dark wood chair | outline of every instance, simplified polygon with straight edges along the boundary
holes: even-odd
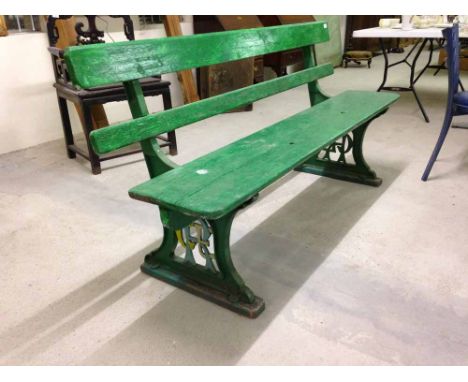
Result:
[[[75,158],[77,154],[90,161],[93,174],[100,174],[102,161],[133,154],[141,151],[140,146],[134,146],[110,155],[97,155],[90,146],[89,136],[92,130],[100,126],[93,117],[93,109],[98,105],[102,105],[109,102],[124,101],[128,99],[122,84],[115,84],[86,89],[81,89],[70,82],[65,62],[63,58],[63,50],[56,46],[60,36],[55,22],[60,19],[68,19],[73,16],[62,16],[56,17],[48,16],[47,27],[49,43],[49,50],[52,56],[55,79],[54,86],[56,90],[67,152],[69,158]],[[162,96],[165,111],[171,108],[170,82],[161,80],[160,75],[140,80],[144,96]],[[77,22],[75,26],[77,45],[103,43],[104,32],[97,29],[96,24],[96,16],[86,16],[88,23],[88,30],[83,30],[83,23]],[[79,148],[75,143],[70,121],[67,100],[75,104],[81,117],[87,149]],[[177,145],[175,131],[167,133],[167,137],[158,136],[161,147],[168,146],[170,155],[177,155]],[[123,19],[124,32],[128,40],[134,40],[134,32],[133,23],[130,16],[109,16],[114,18],[118,17]]]

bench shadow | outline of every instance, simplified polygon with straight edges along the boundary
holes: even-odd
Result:
[[[0,334],[0,364],[9,364],[11,360],[19,359],[17,354],[21,354],[21,359],[31,359],[51,346],[80,326],[120,299],[140,284],[145,281],[146,276],[138,272],[143,256],[158,246],[158,243],[145,248],[92,280],[80,288],[49,305],[28,319]],[[112,289],[111,292],[101,297],[105,293]],[[89,305],[92,300],[98,300],[90,305]]]
[[[0,333],[0,364],[15,364],[22,360],[31,360],[37,355],[48,349],[82,325],[119,300],[146,280],[148,280],[148,276],[140,272],[139,268],[145,255],[160,246],[160,239],[154,244],[147,246],[133,255],[90,281],[80,288],[55,301],[29,318],[16,325],[12,326]],[[261,194],[263,198],[298,174],[291,172],[273,184]]]
[[[177,289],[82,362],[86,364],[96,365],[119,364],[155,365],[168,364],[193,365],[235,364],[255,342],[296,293],[340,242],[346,234],[385,191],[402,170],[380,168],[379,173],[384,179],[383,185],[378,188],[364,186],[323,178],[319,179],[234,244],[232,248],[233,259],[240,273],[254,292],[265,299],[267,309],[255,321],[245,318],[183,291]]]

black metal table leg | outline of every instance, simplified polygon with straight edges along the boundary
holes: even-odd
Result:
[[[432,59],[434,46],[432,38],[428,39],[428,40],[430,44],[430,51],[428,61],[427,63],[415,79],[413,84],[415,84],[426,70],[428,67],[429,69]]]
[[[415,70],[417,62],[418,59],[420,55],[428,40],[429,39],[424,39],[413,61],[411,66],[410,83],[410,88],[416,100],[426,122],[429,123],[429,119],[425,110],[418,96],[415,88],[415,84],[419,76],[418,76],[415,81],[414,75],[415,77]],[[426,64],[426,67],[422,70],[424,71],[427,66]]]
[[[387,80],[388,68],[388,58],[384,42],[382,38],[380,38],[379,41],[384,58],[384,71],[383,78],[382,82],[377,91],[380,92],[383,88],[384,87]]]
[[[419,98],[414,85],[419,79],[430,64],[432,57],[432,39],[425,39],[416,43],[405,57],[405,58],[399,61],[389,64],[388,56],[386,51],[384,42],[382,38],[378,39],[384,56],[384,70],[383,79],[377,91],[385,90],[394,91],[411,91],[413,94],[424,118],[426,122],[430,122],[425,110]],[[388,69],[391,67],[396,66],[403,63],[407,64],[411,69],[410,82],[409,87],[393,86],[385,86],[388,75]],[[427,63],[421,72],[415,79],[415,70],[418,59],[428,40],[431,40],[431,51],[428,63]],[[408,60],[410,56],[415,50],[420,45],[414,58],[411,63]]]

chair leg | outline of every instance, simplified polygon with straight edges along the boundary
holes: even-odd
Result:
[[[83,126],[88,150],[90,165],[91,163],[92,174],[97,175],[101,173],[100,159],[94,151],[90,143],[89,136],[93,128],[92,114],[90,105],[81,102],[81,107],[83,112],[84,122],[84,126]]]
[[[444,142],[451,124],[453,117],[452,113],[447,113],[445,117],[443,125],[438,139],[431,156],[422,177],[422,181],[427,181],[433,166],[437,158],[442,146]]]
[[[177,143],[175,130],[170,132],[168,132],[169,148],[169,154],[172,155],[177,155],[178,152],[177,147]],[[164,110],[167,110],[172,108],[172,103],[169,88],[167,88],[162,94],[163,100]]]
[[[57,94],[58,104],[61,117],[62,125],[64,134],[65,142],[67,153],[68,158],[72,159],[76,157],[76,153],[74,151],[70,150],[69,146],[74,144],[74,140],[71,125],[68,109],[68,107],[66,99],[62,98]]]

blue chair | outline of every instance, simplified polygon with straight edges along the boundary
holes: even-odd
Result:
[[[442,31],[443,35],[446,40],[447,60],[446,64],[448,71],[448,92],[446,112],[442,128],[438,139],[421,180],[426,181],[436,160],[442,146],[446,137],[454,116],[468,115],[468,91],[459,91],[461,84],[459,76],[459,28],[458,24],[454,24],[452,28],[447,28]]]

